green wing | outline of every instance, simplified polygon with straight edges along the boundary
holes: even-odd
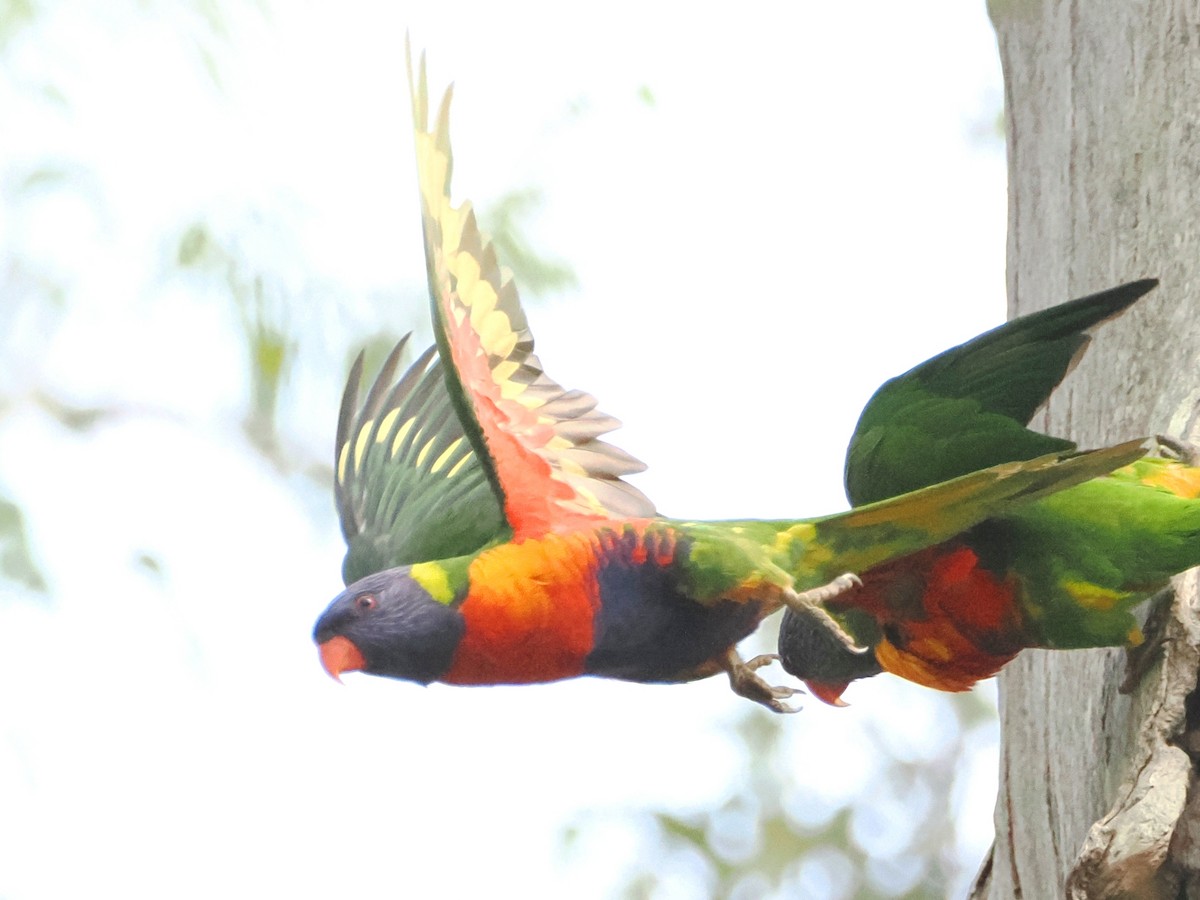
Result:
[[[852,505],[874,502],[997,464],[1074,448],[1073,442],[1032,431],[1025,425],[1081,356],[1090,341],[1087,330],[1120,313],[1158,284],[1155,279],[1143,279],[1013,320],[934,357],[882,385],[863,410],[847,452],[844,483]]]
[[[1126,466],[1145,455],[1142,439],[1088,452],[1059,451],[1031,459],[1010,461],[895,497],[862,506],[813,522],[816,544],[821,547],[815,581],[820,584],[845,571],[861,573],[889,560],[944,542],[984,520],[1011,513],[1034,502]]]
[[[360,406],[358,402],[363,368],[362,353],[354,363],[343,396],[337,429],[335,499],[348,550],[342,567],[345,583],[390,567],[469,554],[509,532],[500,505],[454,411],[434,348],[428,349],[396,380],[399,361],[410,336],[404,337],[389,356]]]
[[[727,597],[765,583],[784,583],[778,579],[785,574],[799,591],[820,586],[847,572],[862,574],[879,565],[945,542],[986,520],[1013,514],[1037,501],[1126,466],[1146,454],[1140,440],[1092,451],[1051,453],[1031,460],[1007,462],[909,493],[825,517],[796,521],[742,520],[674,523],[692,545],[686,564],[689,589],[702,602]],[[859,592],[838,600],[839,611],[853,607]]]

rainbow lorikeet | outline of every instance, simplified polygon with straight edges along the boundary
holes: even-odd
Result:
[[[982,522],[951,540],[863,572],[861,587],[831,600],[827,608],[844,630],[872,652],[859,652],[803,611],[784,614],[778,647],[784,669],[804,680],[814,695],[836,705],[849,681],[887,671],[934,688],[958,692],[995,673],[1025,647],[1070,648],[1138,645],[1143,637],[1131,610],[1166,586],[1170,576],[1200,563],[1200,469],[1176,459],[1144,458],[1114,472]],[[1088,347],[1090,329],[1122,312],[1157,284],[1144,279],[1016,319],[925,362],[884,384],[866,405],[849,447],[844,476],[851,504],[868,504],[985,466],[1073,448],[1072,442],[1033,431],[1026,424]]]
[[[1144,454],[1137,442],[1087,453],[1055,448],[1031,460],[986,468],[902,497],[831,516],[804,520],[699,522],[661,518],[649,500],[621,477],[643,466],[599,437],[617,426],[586,393],[563,389],[543,372],[515,289],[467,204],[450,203],[449,90],[431,126],[424,63],[415,84],[409,60],[428,277],[436,344],[397,378],[401,341],[360,403],[361,355],[349,377],[337,428],[335,498],[348,548],[343,575],[348,586],[322,614],[313,631],[323,664],[334,677],[351,669],[423,683],[482,684],[542,682],[589,674],[650,683],[685,681],[725,671],[735,691],[780,712],[793,689],[768,685],[755,671],[769,659],[741,660],[735,646],[769,614],[784,607],[806,610],[837,634],[840,626],[821,614],[821,603],[855,583],[845,573],[860,572],[945,541],[980,522],[1128,464]]]

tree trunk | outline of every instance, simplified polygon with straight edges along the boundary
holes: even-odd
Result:
[[[990,0],[1005,76],[1010,188],[1008,271],[1010,313],[1021,314],[1141,276],[1158,276],[1163,284],[1129,314],[1102,329],[1083,363],[1052,398],[1039,426],[1089,447],[1155,432],[1197,440],[1200,392],[1200,117],[1200,4],[1195,0]],[[1124,651],[1026,652],[1000,677],[1002,743],[995,845],[971,896],[998,900],[1042,898],[1200,897],[1200,800],[1188,751],[1200,748],[1189,733],[1189,698],[1197,683],[1200,632],[1195,571],[1180,578],[1166,620],[1164,653],[1127,696],[1118,691],[1125,664]]]

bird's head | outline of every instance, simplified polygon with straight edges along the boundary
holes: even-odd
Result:
[[[408,566],[375,573],[355,582],[333,600],[318,620],[314,629],[314,640],[318,644],[322,663],[327,672],[337,680],[342,672],[359,670],[371,674],[404,679],[426,684],[437,679],[449,669],[465,628],[462,616],[455,608],[437,601],[411,574]]]
[[[882,669],[871,649],[859,652],[847,647],[830,629],[826,623],[809,613],[787,609],[781,622],[778,646],[781,664],[785,670],[803,681],[811,694],[826,703],[835,706],[846,706],[840,696],[852,681],[881,673]]]

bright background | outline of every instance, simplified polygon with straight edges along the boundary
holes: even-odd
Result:
[[[981,2],[747,3],[716,9],[640,5],[279,3],[259,7],[212,2],[0,3],[0,476],[6,580],[0,580],[0,898],[438,897],[960,896],[990,843],[997,733],[990,685],[963,703],[884,677],[852,687],[846,711],[810,703],[783,721],[733,696],[723,679],[669,688],[580,681],[541,687],[461,689],[352,677],[344,688],[325,678],[310,641],[311,622],[339,588],[341,545],[327,480],[337,403],[350,349],[416,328],[428,339],[403,42],[428,49],[433,89],[454,79],[455,194],[496,215],[516,190],[541,194],[513,227],[542,256],[569,266],[576,281],[525,297],[545,369],[565,386],[587,389],[627,423],[614,441],[651,466],[636,482],[670,516],[810,516],[842,508],[841,457],[859,409],[880,381],[1004,318],[1005,163],[997,123],[1003,98],[993,33]]]

